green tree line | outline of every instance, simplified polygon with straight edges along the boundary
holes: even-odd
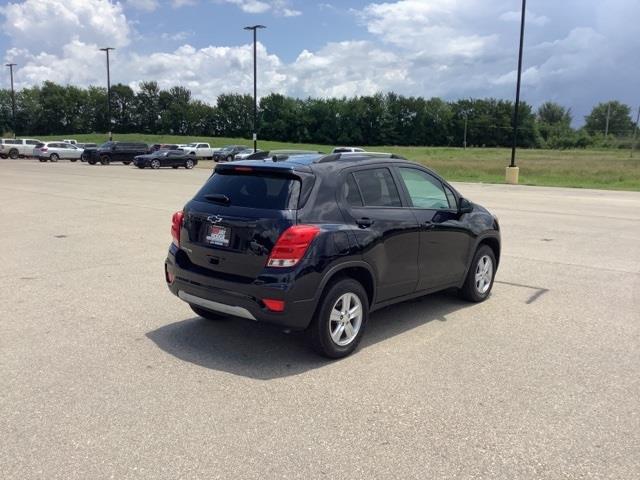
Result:
[[[360,145],[401,145],[462,146],[465,142],[469,146],[501,147],[511,145],[513,102],[491,98],[448,101],[437,98],[410,97],[392,93],[346,98],[295,98],[273,93],[260,99],[259,107],[259,135],[262,139],[305,143]],[[111,88],[111,124],[108,117],[106,89],[101,87],[82,88],[45,81],[42,85],[16,91],[16,110],[15,133],[24,136],[102,132],[168,134],[199,136],[250,137],[252,133],[253,101],[251,95],[221,94],[214,106],[194,98],[188,89],[178,86],[163,91],[155,81],[141,83],[137,91],[120,83]],[[518,144],[526,148],[578,148],[621,145],[630,138],[634,128],[629,107],[616,101],[598,104],[585,119],[585,126],[574,130],[570,110],[556,103],[547,102],[536,111],[526,103],[521,104]],[[4,132],[13,132],[10,90],[4,89],[0,91],[0,128]],[[605,138],[608,117],[608,134]]]

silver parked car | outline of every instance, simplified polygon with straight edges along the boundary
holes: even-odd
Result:
[[[59,141],[53,141],[51,142],[45,142],[37,145],[33,152],[33,156],[37,158],[42,162],[46,162],[48,160],[52,162],[56,162],[60,159],[68,159],[73,162],[74,162],[81,158],[84,149],[71,144]]]
[[[262,152],[262,150],[259,150],[255,151],[251,148],[249,148],[241,151],[234,156],[234,160],[242,160],[246,159],[249,155],[251,155],[255,153]]]

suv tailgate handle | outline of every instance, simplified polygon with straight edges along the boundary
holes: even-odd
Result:
[[[362,217],[356,221],[357,225],[361,228],[367,228],[373,225],[375,223],[374,222],[371,218],[367,217]]]

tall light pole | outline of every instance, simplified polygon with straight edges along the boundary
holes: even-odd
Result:
[[[111,98],[110,75],[110,66],[109,51],[114,50],[114,48],[110,47],[106,47],[104,48],[100,48],[100,50],[106,52],[107,79],[107,95],[108,117],[108,126],[109,130],[108,132],[110,142],[112,139],[112,133],[111,129],[112,125],[111,108]]]
[[[630,159],[631,157],[632,159],[635,148],[637,139],[638,131],[639,127],[640,129],[640,106],[638,109],[634,131],[632,143],[632,146],[630,154]]]
[[[262,25],[256,25],[244,27],[245,30],[253,30],[253,52],[254,62],[253,66],[254,74],[254,100],[253,123],[253,134],[254,152],[258,151],[257,150],[257,56],[256,52],[257,36],[257,30],[267,28]]]
[[[16,111],[15,102],[14,78],[13,75],[13,67],[18,64],[13,63],[9,63],[5,65],[10,68],[10,73],[11,92],[12,108],[12,126],[14,137],[16,137],[16,126],[15,109]]]
[[[468,117],[468,113],[466,110],[464,113],[464,127],[463,146],[466,151],[467,145],[467,137]]]
[[[506,174],[507,183],[518,183],[518,170],[515,159],[516,155],[518,122],[520,97],[523,51],[524,34],[526,9],[526,0],[522,0],[522,7],[520,33],[519,51],[517,77],[516,96],[513,118],[513,139],[510,165],[507,169]]]

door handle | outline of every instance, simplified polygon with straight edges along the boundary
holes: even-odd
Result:
[[[428,220],[423,222],[423,228],[426,229],[433,229],[435,225],[434,224],[432,221]]]
[[[361,228],[367,228],[373,225],[375,223],[374,222],[371,218],[367,217],[362,217],[356,221],[357,225]]]

